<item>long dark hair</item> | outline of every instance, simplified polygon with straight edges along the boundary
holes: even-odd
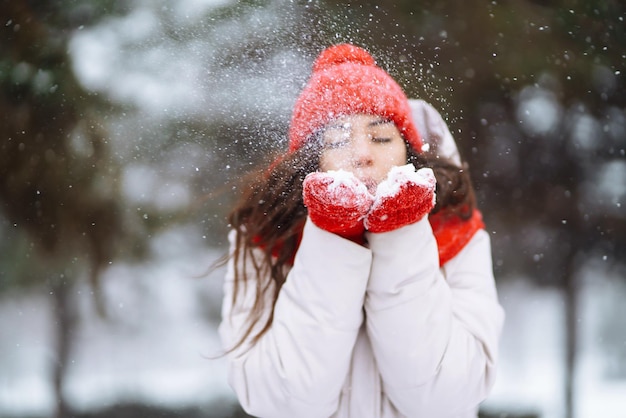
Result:
[[[298,150],[278,158],[269,168],[252,174],[246,179],[241,197],[229,216],[230,225],[236,230],[235,250],[230,255],[235,268],[234,277],[233,305],[235,304],[241,287],[252,285],[256,287],[256,299],[248,320],[248,326],[241,338],[231,350],[240,346],[250,335],[266,309],[268,292],[272,292],[271,297],[272,310],[265,324],[251,339],[253,345],[272,325],[274,307],[280,290],[285,281],[289,266],[298,247],[301,234],[307,215],[302,196],[302,183],[307,174],[318,170],[322,146],[320,141],[311,141]],[[465,220],[470,218],[475,207],[475,196],[466,164],[460,167],[450,160],[437,155],[436,150],[418,153],[407,144],[407,160],[417,168],[428,167],[433,169],[437,182],[436,190],[437,202],[431,214],[443,211],[450,216],[455,216]],[[251,261],[254,272],[245,272],[247,261]],[[261,250],[262,258],[252,256],[252,249]],[[248,282],[251,278],[256,280]]]

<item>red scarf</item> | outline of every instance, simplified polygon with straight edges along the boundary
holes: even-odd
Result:
[[[456,216],[440,212],[429,216],[429,220],[438,245],[440,266],[442,266],[460,252],[471,239],[478,230],[485,228],[480,210],[475,209],[472,214],[471,218],[464,220]]]
[[[470,219],[464,220],[456,216],[441,212],[429,216],[429,220],[438,245],[439,261],[439,265],[442,266],[460,252],[471,239],[477,231],[485,227],[482,219],[482,215],[480,211],[475,208]],[[282,248],[282,244],[277,244],[272,250],[273,255],[277,257]],[[253,239],[255,243],[261,243],[262,239],[258,238]],[[295,257],[295,251],[290,260],[292,265]],[[303,234],[299,234],[298,245],[301,240]]]

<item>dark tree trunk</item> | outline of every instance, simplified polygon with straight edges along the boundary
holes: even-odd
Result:
[[[54,280],[51,284],[51,291],[54,303],[54,311],[56,330],[56,348],[57,354],[53,372],[53,379],[56,403],[56,418],[70,418],[70,409],[64,394],[64,380],[71,353],[71,349],[74,332],[76,325],[76,315],[71,290],[73,286],[66,280]]]
[[[565,314],[565,340],[565,392],[565,418],[573,418],[575,414],[574,397],[575,399],[575,377],[577,357],[578,321],[578,310],[577,285],[575,275],[575,257],[572,250],[567,258],[566,265],[564,292]]]

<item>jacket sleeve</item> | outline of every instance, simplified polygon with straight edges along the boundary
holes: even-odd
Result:
[[[371,263],[371,251],[350,241],[316,227],[312,222],[307,221],[293,267],[279,293],[275,306],[271,328],[252,346],[248,341],[228,354],[230,384],[235,391],[244,410],[255,417],[315,417],[330,416],[337,409],[342,386],[348,373],[352,350],[363,319],[363,304]],[[225,294],[219,331],[225,348],[230,348],[239,340],[255,300],[256,279],[252,267],[248,266],[246,280],[248,284],[233,307],[233,264],[228,266],[224,288]],[[271,313],[271,303],[265,305],[265,319]],[[233,246],[234,233],[230,233],[231,250]]]
[[[486,397],[494,383],[498,346],[505,313],[498,303],[493,275],[489,237],[484,230],[478,231],[464,249],[439,270],[436,242],[427,218],[416,223],[387,233],[369,235],[370,244],[373,254],[372,271],[365,302],[368,333],[381,375],[385,394],[401,414],[408,416],[452,416],[474,410]]]

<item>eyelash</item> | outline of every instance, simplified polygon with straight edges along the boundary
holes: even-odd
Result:
[[[325,147],[329,149],[337,149],[342,147],[348,144],[349,143],[349,139],[344,140],[331,143],[325,144]],[[378,144],[383,144],[391,142],[392,139],[389,137],[373,137],[372,136],[371,141]]]
[[[349,141],[347,140],[343,140],[345,141],[341,141],[330,143],[325,144],[325,148],[330,149],[337,149],[341,148],[346,145],[347,145]]]
[[[344,139],[346,140],[333,142],[325,145],[328,148],[339,148],[343,146],[348,144],[350,141],[350,139]],[[390,137],[380,137],[374,136],[376,137],[372,137],[372,142],[374,142],[378,144],[385,144],[392,141]]]

